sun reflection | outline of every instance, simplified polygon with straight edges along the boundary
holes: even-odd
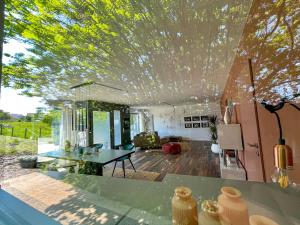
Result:
[[[104,224],[108,222],[108,218],[107,215],[108,217],[107,213],[103,213],[95,220],[98,222],[100,222],[100,224]]]

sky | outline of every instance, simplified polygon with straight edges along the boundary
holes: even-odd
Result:
[[[45,107],[45,105],[42,101],[42,98],[36,97],[30,97],[19,95],[20,91],[19,90],[15,90],[11,88],[7,88],[1,87],[0,109],[10,113],[26,115],[28,113],[32,113],[36,112],[36,108],[39,107]],[[3,52],[8,54],[13,55],[16,53],[20,53],[28,54],[27,50],[25,49],[29,47],[29,46],[25,44],[19,42],[15,40],[10,40],[8,43],[4,44],[3,48]],[[7,63],[9,60],[8,58],[4,56],[3,59],[3,63]]]

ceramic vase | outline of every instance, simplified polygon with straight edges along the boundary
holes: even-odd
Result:
[[[231,122],[231,114],[230,107],[228,106],[226,106],[226,108],[224,116],[224,121],[226,125],[230,124]]]
[[[225,187],[221,188],[221,195],[219,195],[218,199],[218,203],[220,207],[220,209],[219,214],[221,218],[228,218],[228,219],[232,225],[249,225],[248,207],[244,200],[241,197],[241,192],[235,188],[231,187]]]
[[[266,217],[258,215],[251,215],[249,219],[250,225],[278,225],[277,223],[270,219]]]
[[[196,200],[192,197],[192,192],[189,188],[185,187],[179,187],[175,189],[174,197],[172,199],[172,219],[173,225],[198,225],[198,219],[197,204]]]
[[[218,144],[214,144],[214,142],[211,146],[211,151],[214,153],[219,154],[221,151],[220,146]]]

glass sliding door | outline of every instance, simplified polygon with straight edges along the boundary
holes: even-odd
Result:
[[[139,114],[137,113],[133,113],[131,114],[130,115],[130,120],[131,124],[130,131],[131,135],[131,139],[135,138],[133,137],[140,133],[140,127]]]
[[[118,110],[114,110],[114,145],[116,146],[121,145],[121,124],[120,111]]]
[[[101,111],[93,111],[93,143],[95,144],[99,143],[103,144],[103,149],[110,149],[111,147],[110,128],[110,114],[109,112]]]

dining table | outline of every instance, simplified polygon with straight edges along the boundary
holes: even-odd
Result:
[[[78,162],[89,162],[95,165],[96,173],[96,175],[101,176],[103,176],[103,169],[104,165],[111,163],[120,159],[124,157],[129,157],[136,151],[132,150],[126,150],[106,149],[101,149],[97,152],[93,151],[85,151],[81,152],[76,150],[77,151],[67,151],[63,150],[51,151],[39,154],[39,156],[44,157],[67,160]]]

